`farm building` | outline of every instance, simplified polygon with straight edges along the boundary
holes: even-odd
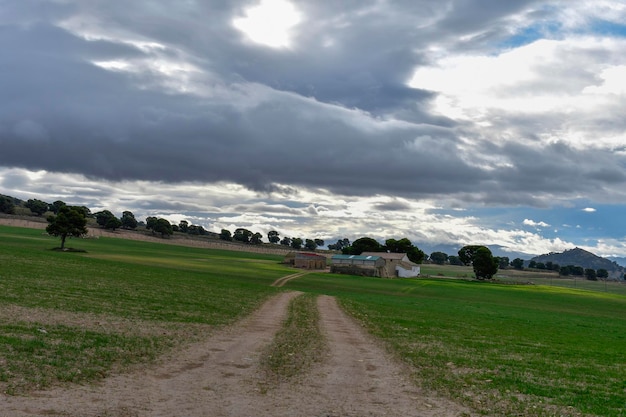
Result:
[[[310,269],[325,269],[327,265],[327,259],[325,256],[313,253],[299,252],[289,252],[285,257],[283,263],[292,265],[297,268]]]
[[[368,256],[356,255],[333,255],[331,259],[331,272],[336,273],[341,273],[354,275],[371,276],[382,277],[385,269],[385,260],[377,255]]]
[[[382,277],[396,277],[407,278],[419,276],[421,270],[420,266],[410,261],[406,253],[371,252],[365,252],[360,255],[363,256],[379,256],[384,259],[385,263],[384,271]]]

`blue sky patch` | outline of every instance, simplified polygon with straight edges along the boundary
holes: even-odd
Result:
[[[602,20],[596,20],[590,24],[589,31],[594,34],[598,34],[607,36],[620,37],[626,37],[626,25],[624,24]]]

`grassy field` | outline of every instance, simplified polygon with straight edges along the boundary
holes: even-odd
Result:
[[[603,292],[607,292],[626,296],[626,286],[623,281],[592,281],[588,280],[583,277],[562,277],[556,272],[533,270],[523,270],[507,269],[499,271],[495,278],[502,283],[526,283],[594,291]],[[474,274],[471,267],[446,265],[430,265],[422,265],[422,276],[436,278],[446,278],[473,279]]]
[[[416,380],[427,388],[455,398],[482,414],[494,416],[626,416],[626,296],[609,292],[540,285],[505,285],[444,278],[470,276],[472,271],[423,266],[430,278],[394,280],[314,273],[288,282],[283,288],[337,296],[345,307],[413,369]],[[96,379],[122,367],[151,360],[175,345],[227,324],[248,313],[277,290],[268,284],[294,271],[279,264],[278,256],[209,250],[115,239],[71,240],[68,245],[88,251],[84,253],[60,253],[49,250],[59,242],[37,230],[0,227],[0,390],[11,393],[25,392],[39,386]],[[311,296],[292,306],[294,322],[311,323]],[[500,278],[526,282],[536,278],[527,275]],[[306,334],[297,323],[290,334]],[[293,365],[278,364],[285,369]]]
[[[200,249],[108,238],[71,240],[69,245],[87,252],[83,253],[63,253],[51,251],[60,242],[37,230],[0,226],[0,388],[9,393],[15,393],[64,381],[76,382],[96,378],[118,367],[153,359],[178,341],[187,340],[216,327],[225,325],[250,312],[275,291],[270,285],[274,280],[292,271],[279,264],[281,258],[275,256]]]
[[[341,298],[344,306],[376,336],[386,341],[396,355],[409,364],[415,372],[415,378],[428,388],[458,399],[485,415],[518,416],[626,416],[626,296],[537,285],[508,285],[435,278],[425,279],[391,280],[323,274],[310,274],[288,283],[287,287],[303,291],[333,294]]]

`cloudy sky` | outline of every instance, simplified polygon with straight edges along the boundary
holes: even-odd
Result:
[[[426,250],[443,245],[485,244],[513,253],[540,254],[580,246],[602,256],[626,256],[626,24],[626,3],[622,0],[436,0],[359,1],[255,0],[0,0],[0,193],[26,199],[60,200],[115,212],[132,211],[138,219],[157,215],[175,222],[185,219],[213,231],[243,227],[265,234],[274,228],[282,236],[323,239],[327,242],[369,236],[379,239],[407,237]]]

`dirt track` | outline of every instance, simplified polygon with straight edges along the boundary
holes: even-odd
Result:
[[[280,385],[266,392],[266,385],[258,366],[260,353],[281,327],[289,301],[299,293],[290,292],[278,295],[249,317],[236,324],[169,356],[159,364],[132,372],[109,377],[97,384],[47,390],[20,397],[0,395],[0,417],[50,416],[55,417],[255,417],[362,417],[369,416],[436,417],[470,416],[469,412],[454,402],[425,394],[409,380],[407,370],[393,361],[359,325],[339,308],[334,298],[325,295],[318,298],[322,331],[328,342],[329,349],[324,361],[295,383]],[[158,239],[135,233],[108,233],[95,228],[90,234],[146,240]],[[15,226],[44,228],[46,224],[0,219],[0,223]],[[277,280],[275,287],[301,275],[295,274]],[[196,246],[196,241],[167,241],[176,244]]]
[[[409,381],[405,370],[390,359],[360,327],[338,307],[334,298],[326,296],[318,297],[322,330],[328,340],[329,352],[323,362],[293,384],[283,384],[266,392],[260,388],[264,382],[258,368],[259,353],[272,339],[285,317],[288,302],[299,293],[290,292],[280,294],[266,303],[250,317],[175,354],[161,364],[130,373],[110,377],[98,384],[36,392],[26,397],[0,396],[0,416],[130,417],[135,416],[187,417],[266,416],[284,417],[442,416],[461,416],[465,410],[450,401],[426,396]]]

